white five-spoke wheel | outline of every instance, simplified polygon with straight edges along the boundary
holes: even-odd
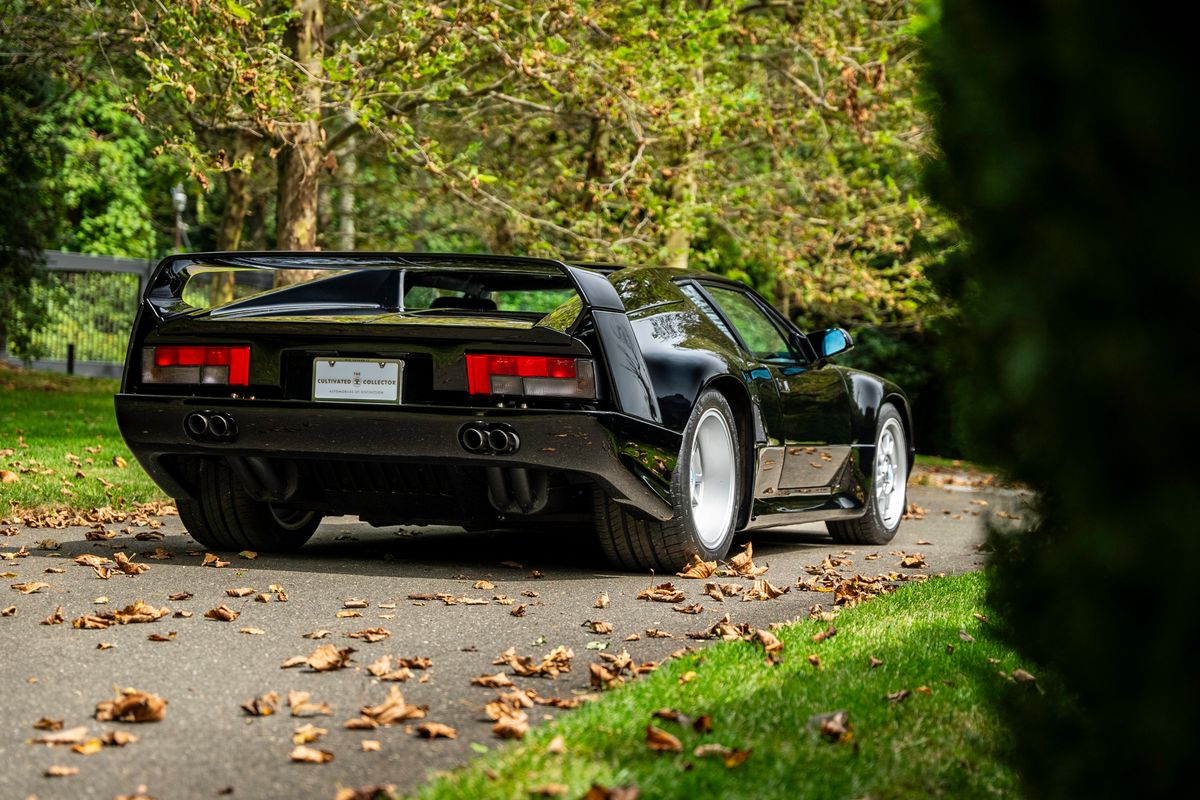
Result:
[[[718,408],[708,408],[701,416],[695,431],[689,461],[689,489],[691,510],[697,538],[708,549],[715,549],[725,539],[732,521],[735,500],[736,472],[736,458],[732,434],[728,423]]]
[[[869,472],[870,489],[865,498],[865,509],[857,519],[827,521],[827,528],[835,541],[844,544],[880,545],[891,541],[900,526],[906,506],[906,485],[909,472],[909,454],[904,425],[899,413],[893,405],[885,404],[880,408],[877,420],[874,453]]]
[[[885,528],[890,529],[897,527],[904,512],[907,457],[904,432],[900,422],[894,415],[883,422],[875,446],[873,490],[876,510]]]

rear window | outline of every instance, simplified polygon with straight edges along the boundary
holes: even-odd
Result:
[[[468,267],[456,265],[440,268],[411,264],[353,269],[329,267],[314,269],[289,269],[271,266],[194,263],[186,266],[177,277],[175,296],[182,300],[182,307],[170,308],[170,312],[208,311],[214,316],[338,315],[402,313],[436,316],[514,315],[537,321],[556,311],[555,318],[578,315],[579,299],[571,278],[558,272],[500,266]]]

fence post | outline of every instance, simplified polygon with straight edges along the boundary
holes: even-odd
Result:
[[[67,348],[67,375],[74,375],[75,369],[75,343],[68,343]]]

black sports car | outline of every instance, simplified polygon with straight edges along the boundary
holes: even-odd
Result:
[[[885,544],[901,523],[913,452],[909,405],[901,389],[878,376],[834,365],[829,359],[853,346],[849,334],[838,328],[803,334],[746,286],[706,272],[575,264],[531,258],[437,254],[214,253],[169,257],[156,269],[135,322],[116,410],[123,437],[146,470],[177,503],[188,532],[210,548],[272,550],[300,548],[326,515],[355,515],[374,525],[449,523],[474,529],[591,521],[608,558],[622,568],[676,571],[695,554],[707,560],[726,556],[735,531],[822,520],[839,543]]]

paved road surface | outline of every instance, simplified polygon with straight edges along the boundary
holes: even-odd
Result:
[[[491,662],[507,646],[537,658],[559,644],[575,650],[574,670],[555,681],[517,678],[517,685],[566,698],[588,689],[589,642],[607,641],[611,653],[626,647],[637,661],[655,660],[688,643],[684,632],[706,628],[726,613],[757,626],[805,615],[814,603],[831,603],[830,595],[795,590],[771,602],[715,602],[702,595],[703,582],[674,579],[690,602],[702,602],[702,615],[675,614],[670,605],[636,600],[649,578],[597,569],[598,559],[587,538],[557,533],[465,533],[451,529],[373,529],[350,519],[327,522],[301,554],[245,559],[230,555],[227,568],[202,568],[197,544],[183,533],[177,517],[165,517],[163,541],[138,541],[126,534],[101,542],[85,540],[86,528],[28,529],[0,540],[0,554],[28,547],[29,557],[0,561],[0,572],[15,572],[0,584],[0,608],[17,607],[14,615],[0,618],[0,694],[8,722],[0,728],[0,798],[112,798],[144,784],[156,798],[332,798],[337,787],[384,782],[411,789],[435,770],[450,769],[471,757],[470,743],[499,746],[481,709],[495,691],[469,685],[473,677],[502,670]],[[897,551],[924,553],[928,574],[961,572],[981,566],[982,514],[1019,502],[1013,493],[912,487],[909,498],[927,510],[924,519],[907,521],[891,546],[854,549],[847,574],[899,571]],[[792,586],[805,567],[844,549],[832,545],[821,524],[753,533],[754,559],[776,586]],[[458,740],[423,741],[399,726],[367,732],[342,728],[362,705],[381,702],[390,686],[399,686],[409,702],[428,706],[428,719],[457,727]],[[29,742],[41,717],[65,720],[65,728],[87,725],[90,737],[116,728],[137,734],[139,742],[86,756]],[[168,699],[165,720],[146,724],[99,723],[91,718],[97,702],[113,697],[115,687],[134,687]],[[286,714],[251,719],[239,704],[269,691],[304,690],[333,707],[333,716],[298,720]],[[123,607],[138,599],[194,615],[97,630],[75,630],[70,622],[84,614]],[[380,683],[364,667],[383,654],[431,657],[428,682]],[[280,668],[280,662],[328,642],[357,648],[348,669],[322,673]],[[86,553],[114,556],[114,544],[151,567],[148,572],[102,580],[72,559]],[[292,731],[307,721],[330,730],[316,746],[335,753],[335,761],[320,766],[289,762]],[[429,593],[488,598],[500,593],[528,606],[524,617],[513,617],[511,605],[417,604],[407,596]],[[289,601],[264,603],[226,596],[225,589],[247,586],[264,593],[272,583],[284,586]],[[381,643],[363,643],[345,635],[379,625],[393,633]],[[360,619],[335,616],[351,597],[370,600]],[[205,619],[203,612],[222,604],[241,613],[234,623]],[[42,776],[48,765],[78,766],[79,775],[57,779]],[[581,626],[587,619],[612,622],[614,634],[602,637]],[[43,580],[51,587],[25,596],[8,585]],[[670,631],[675,639],[647,639],[647,627]],[[334,633],[320,642],[301,637],[321,627]],[[66,624],[41,625],[61,605]],[[177,631],[174,641],[150,642],[149,634]],[[364,738],[382,742],[379,752],[362,752]],[[612,600],[604,611],[592,606],[603,590]],[[472,588],[482,578],[496,584],[492,592]],[[61,544],[58,550],[36,549],[48,537]],[[169,601],[169,594],[192,592],[190,601]],[[263,635],[238,633],[243,626],[262,629]],[[147,558],[160,547],[173,558]],[[640,642],[621,641],[634,632],[644,633]],[[545,709],[537,706],[530,718],[540,722]]]

